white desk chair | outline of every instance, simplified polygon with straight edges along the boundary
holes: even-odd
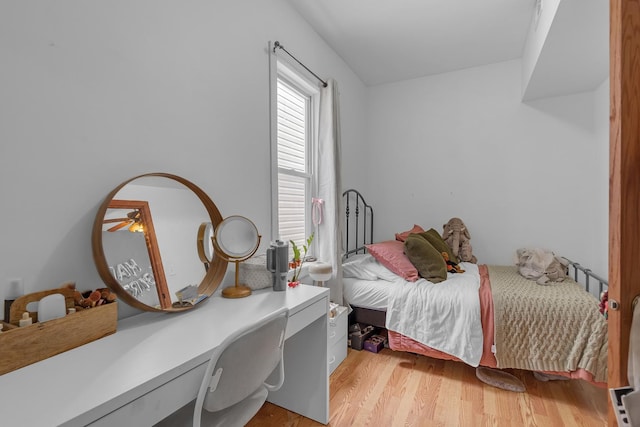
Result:
[[[218,347],[213,352],[196,400],[192,402],[160,422],[155,426],[225,426],[244,426],[256,414],[267,399],[268,392],[278,390],[284,382],[283,352],[285,331],[287,322],[287,310],[284,308],[231,335]],[[277,383],[273,385],[265,383],[278,367]]]

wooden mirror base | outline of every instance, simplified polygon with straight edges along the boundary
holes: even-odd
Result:
[[[241,285],[234,286],[228,287],[222,290],[222,296],[228,298],[241,298],[249,296],[252,293],[251,288]]]

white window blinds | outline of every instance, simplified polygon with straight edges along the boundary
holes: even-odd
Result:
[[[310,97],[279,77],[277,83],[277,132],[278,186],[278,208],[279,230],[280,239],[285,241],[294,240],[298,245],[302,245],[306,238],[307,214],[311,178],[309,154],[310,150],[310,127],[309,123]]]

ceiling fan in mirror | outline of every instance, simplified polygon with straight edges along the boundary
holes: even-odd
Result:
[[[127,213],[125,218],[120,218],[104,219],[102,223],[117,223],[117,224],[107,229],[108,232],[114,232],[128,226],[128,230],[131,232],[142,232],[143,230],[142,216],[140,211],[136,209]]]

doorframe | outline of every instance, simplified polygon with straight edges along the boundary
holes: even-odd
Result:
[[[633,310],[632,304],[636,295],[640,295],[640,270],[637,265],[640,260],[640,69],[634,67],[640,59],[640,0],[610,0],[610,168],[609,191],[609,302],[616,301],[620,309],[610,309],[608,319],[608,387],[616,388],[628,385],[627,374],[629,339]],[[608,415],[610,425],[617,426],[617,419],[610,401]]]

